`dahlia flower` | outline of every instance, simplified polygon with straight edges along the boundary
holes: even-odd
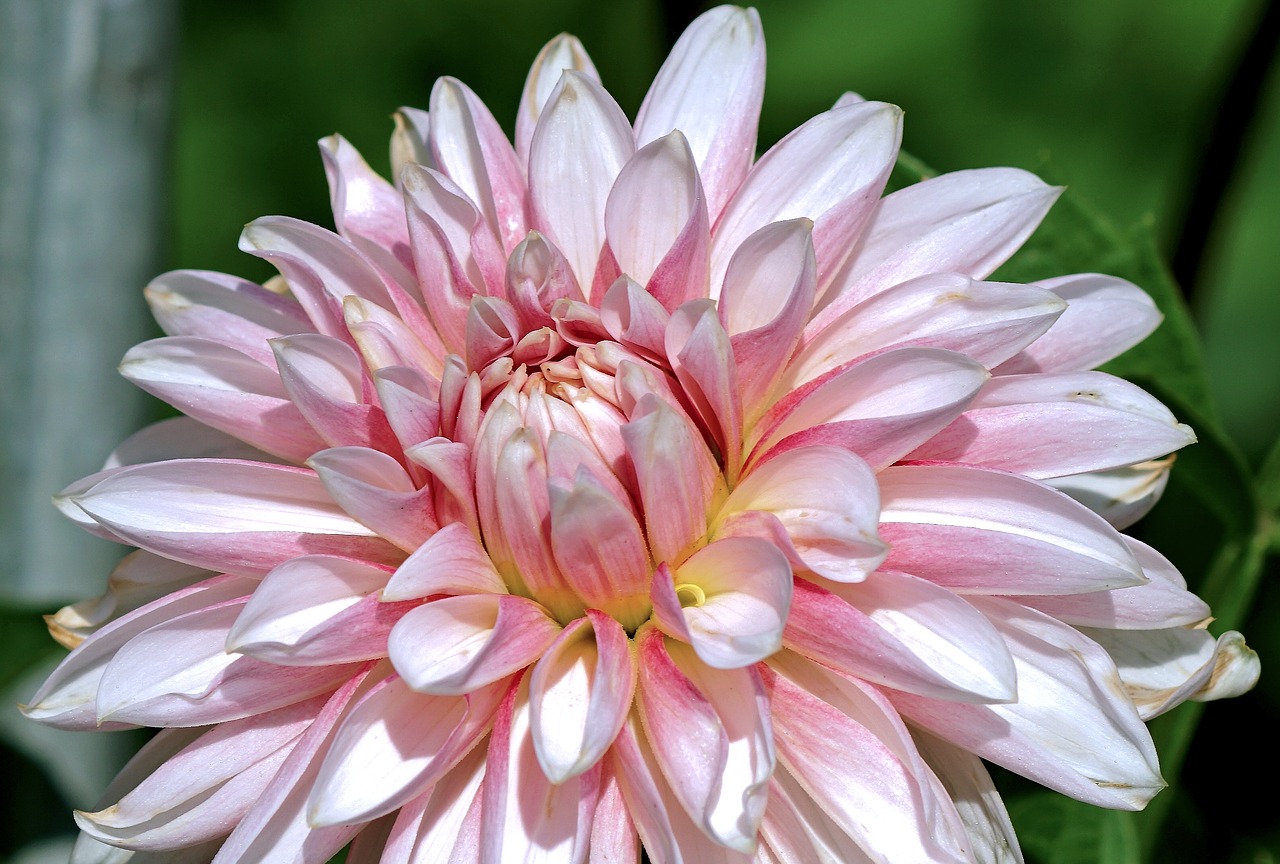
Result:
[[[214,272],[180,271],[158,277],[145,292],[165,335],[129,351],[121,373],[187,415],[142,430],[57,502],[84,529],[131,547],[102,597],[51,617],[52,633],[72,650],[24,711],[60,729],[160,728],[80,823],[76,861],[323,862],[350,843],[348,862],[629,861],[900,862],[1020,861],[1017,841],[983,759],[1100,807],[1141,808],[1163,785],[1145,720],[1185,700],[1227,696],[1252,686],[1258,665],[1238,634],[1208,635],[1209,611],[1159,552],[1119,532],[1150,507],[1191,431],[1139,387],[1092,369],[1145,337],[1160,318],[1138,287],[1101,274],[1069,275],[1030,285],[987,281],[1036,226],[1059,192],[1019,169],[961,170],[883,195],[900,143],[902,111],[849,94],[755,159],[765,48],[756,11],[721,6],[684,33],[631,123],[605,90],[580,43],[560,35],[538,55],[525,85],[512,144],[477,96],[456,79],[437,81],[427,111],[401,110],[391,144],[394,184],[379,177],[342,137],[321,141],[337,232],[277,216],[248,224],[240,244],[281,273],[264,287]]]

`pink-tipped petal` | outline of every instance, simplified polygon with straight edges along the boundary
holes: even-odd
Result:
[[[583,73],[565,70],[549,97],[531,140],[528,159],[529,190],[534,227],[551,238],[569,262],[580,286],[592,286],[605,237],[605,206],[610,191],[623,166],[635,152],[631,128],[620,108],[600,85]]]
[[[97,694],[98,719],[152,726],[195,726],[232,721],[264,711],[289,705],[332,690],[358,671],[359,664],[330,665],[298,668],[280,666],[225,651],[226,634],[240,614],[247,597],[170,618],[137,635],[117,651],[103,671]]]
[[[784,554],[768,541],[752,537],[732,537],[718,540],[694,552],[673,575],[664,565],[654,577],[654,620],[666,633],[689,643],[703,662],[716,669],[746,668],[779,650],[792,595],[791,569]]]
[[[300,463],[326,443],[290,399],[270,361],[255,359],[232,347],[209,339],[181,336],[147,341],[129,350],[121,362],[120,373],[137,386],[180,409],[186,415],[271,454]]]
[[[1122,537],[1101,519],[1057,491],[1018,476],[976,468],[946,465],[911,465],[888,468],[880,474],[882,505],[880,534],[892,547],[885,565],[929,579],[954,591],[1007,594],[1070,594],[1143,584],[1148,581]],[[947,548],[946,557],[936,555],[939,548]]]
[[[363,364],[356,351],[340,340],[317,334],[299,334],[273,340],[271,344],[276,354],[281,380],[293,403],[324,440],[332,447],[359,446],[387,450],[395,448],[395,438],[381,409],[367,401]]]
[[[587,616],[567,626],[534,667],[530,681],[531,736],[540,766],[550,782],[559,784],[595,766],[617,736],[631,708],[636,676],[632,648],[624,630],[615,620],[597,610],[588,610]]]
[[[1013,704],[982,706],[939,701],[897,692],[889,694],[902,716],[932,733],[983,758],[1082,801],[1116,809],[1139,809],[1163,786],[1150,736],[1124,691],[1114,663],[1101,647],[1074,629],[1031,610],[997,598],[973,598],[1005,637],[1017,669],[1019,700]]]
[[[578,468],[572,482],[554,483],[551,487],[550,533],[553,552],[566,580],[588,607],[601,609],[616,617],[627,626],[634,627],[642,623],[648,612],[648,585],[651,568],[648,552],[640,526],[631,510],[585,468]]]
[[[404,554],[339,509],[315,474],[304,469],[232,460],[175,460],[123,469],[81,494],[75,502],[95,519],[142,548],[196,566],[219,571],[262,575],[278,564],[302,554],[332,554],[359,557],[379,563],[397,563]]]
[[[667,639],[657,628],[645,627],[637,635],[639,658],[638,706],[649,740],[677,800],[699,827],[720,844],[748,855],[755,850],[757,831],[765,809],[768,780],[775,762],[769,704],[757,672],[752,668],[720,670],[705,667],[689,647]]]
[[[522,597],[493,594],[477,594],[442,598],[418,607],[404,615],[393,629],[388,640],[388,649],[393,663],[408,685],[417,691],[435,695],[460,695],[510,675],[535,661],[559,635],[561,628],[539,605]]]
[[[1127,381],[1099,372],[999,376],[986,383],[964,414],[908,457],[914,460],[949,461],[1001,469],[1037,479],[1117,469],[1163,456],[1195,441],[1194,433],[1157,400]]]
[[[63,660],[22,710],[25,716],[56,728],[74,730],[90,730],[96,728],[121,728],[122,724],[98,724],[97,696],[104,671],[119,650],[138,635],[171,619],[248,595],[252,590],[257,580],[223,574],[177,590],[122,616],[102,627],[84,641]]]
[[[859,585],[818,584],[798,579],[784,637],[788,649],[863,680],[905,691],[943,699],[979,703],[1011,701],[1017,697],[1014,664],[1001,638],[981,614],[951,592],[905,574],[879,570]]]
[[[427,487],[417,489],[401,463],[385,453],[363,447],[341,447],[326,450],[312,456],[307,463],[317,474],[338,505],[354,518],[407,552],[415,551],[432,533],[436,524],[432,498],[433,490]]]
[[[531,718],[528,675],[510,692],[495,717],[483,793],[480,862],[545,862],[549,864],[586,864],[592,819],[599,790],[600,772],[598,768],[554,784],[547,779],[537,759],[530,730]]]
[[[580,41],[572,35],[561,33],[543,47],[533,63],[525,83],[516,120],[516,147],[518,158],[522,164],[528,165],[530,146],[540,118],[565,70],[577,72],[596,82],[600,80],[598,73]]]
[[[729,262],[719,300],[720,314],[730,338],[741,389],[743,407],[748,419],[753,421],[767,406],[766,399],[785,368],[796,346],[813,302],[816,286],[816,264],[812,242],[813,223],[806,218],[766,225],[744,241]]]
[[[711,300],[693,300],[674,311],[664,335],[664,345],[668,361],[706,428],[710,430],[729,473],[735,478],[741,458],[742,422],[742,402],[737,380],[733,350],[728,336]]]
[[[280,665],[315,666],[385,657],[387,635],[399,617],[413,607],[409,604],[380,603],[376,593],[388,580],[389,570],[357,561],[329,556],[304,556],[289,561],[272,570],[259,585],[227,634],[226,650]]]
[[[396,570],[381,593],[385,601],[401,601],[423,598],[436,594],[451,594],[458,595],[478,593],[507,594],[505,586],[488,555],[472,531],[462,523],[451,523],[437,531]]]
[[[413,285],[412,260],[402,198],[393,185],[374,172],[355,148],[340,135],[333,135],[320,140],[319,144],[329,185],[331,206],[337,231],[365,255],[386,277],[407,288]]]
[[[157,322],[168,336],[190,336],[213,339],[231,345],[261,361],[271,361],[264,344],[269,338],[313,329],[302,307],[295,301],[240,278],[210,271],[180,270],[160,275],[146,286],[144,294]]]
[[[882,864],[900,861],[968,862],[967,843],[953,803],[942,793],[893,707],[874,688],[784,652],[769,664],[766,680],[771,696],[779,760],[800,785],[873,860]]]
[[[886,196],[869,220],[862,237],[827,296],[831,302],[813,322],[813,331],[819,330],[846,309],[894,285],[926,274],[955,272],[982,279],[994,272],[1032,233],[1060,193],[1061,187],[1050,187],[1030,173],[1012,167],[959,171],[928,179]]]
[[[686,137],[708,193],[708,208],[713,223],[749,171],[755,153],[756,127],[764,90],[765,45],[757,11],[722,5],[699,16],[679,38],[646,95],[636,119],[636,141],[642,146],[677,129]]]
[[[953,352],[930,348],[907,347],[884,352],[850,364],[787,395],[766,414],[757,428],[758,439],[747,464],[757,464],[800,446],[830,444],[851,450],[877,471],[897,461],[956,419],[989,377],[987,370],[969,358]]]
[[[684,419],[665,402],[650,394],[640,400],[630,421],[621,428],[627,452],[635,469],[652,557],[659,562],[676,560],[682,550],[707,531],[706,508],[714,491],[716,480],[714,463],[699,437]]]
[[[402,679],[391,677],[372,688],[348,713],[322,763],[307,805],[307,819],[311,825],[326,826],[360,822],[389,813],[421,794],[455,766],[486,732],[509,685],[503,681],[462,696],[431,696],[412,691]]]
[[[783,376],[783,384],[795,388],[859,357],[891,347],[918,345],[946,349],[967,355],[989,368],[1001,363],[1045,333],[1063,311],[1065,304],[1056,294],[1034,286],[978,281],[957,272],[920,276],[873,295],[817,328],[806,328],[801,347]]]
[[[468,839],[464,830],[465,819],[477,799],[486,768],[488,746],[482,741],[451,770],[420,796],[401,807],[383,849],[380,864],[433,864],[437,862],[452,862],[450,855],[457,846]]]
[[[713,234],[711,265],[711,296],[718,296],[730,258],[745,239],[768,223],[803,217],[813,220],[819,297],[844,262],[852,244],[875,207],[893,165],[901,138],[902,109],[884,103],[865,102],[836,108],[812,118],[777,144],[753,167],[716,224]]]
[[[491,230],[500,238],[505,249],[510,251],[526,234],[525,187],[523,172],[514,150],[489,110],[470,88],[456,79],[446,77],[438,79],[432,90],[430,104],[432,127],[431,147],[437,168],[456,183],[479,208]]]
[[[1133,284],[1119,278],[1097,274],[1080,274],[1041,281],[1036,285],[1054,293],[1067,302],[1067,308],[1044,336],[996,369],[996,375],[1036,372],[1066,372],[1092,369],[1117,356],[1144,339],[1158,326],[1163,317],[1148,294]]]
[[[622,273],[640,283],[669,311],[692,299],[707,296],[707,273],[710,232],[706,203],[689,144],[678,130],[648,144],[637,151],[620,171],[608,197],[603,217],[608,245]]]
[[[836,447],[817,445],[790,450],[756,467],[744,477],[722,506],[720,520],[733,520],[738,513],[762,510],[778,518],[805,567],[824,577],[843,582],[859,581],[878,566],[888,551],[876,532],[879,516],[879,490],[870,468],[858,456]]]

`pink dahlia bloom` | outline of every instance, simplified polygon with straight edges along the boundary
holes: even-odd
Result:
[[[526,83],[513,146],[476,95],[452,78],[436,83],[428,111],[402,110],[392,142],[395,185],[382,179],[338,136],[321,142],[338,232],[277,216],[247,226],[241,248],[275,263],[282,276],[264,286],[209,272],[170,272],[146,289],[165,336],[129,351],[122,374],[184,412],[125,441],[103,470],[64,491],[59,506],[88,531],[131,546],[103,597],[54,615],[53,633],[74,649],[25,709],[32,718],[63,729],[161,728],[80,823],[76,862],[141,860],[322,862],[350,842],[349,862],[637,862],[724,861],[1017,862],[1018,845],[982,759],[1101,807],[1141,808],[1163,785],[1145,720],[1183,701],[1236,694],[1254,683],[1258,665],[1238,634],[1208,635],[1208,610],[1160,553],[1118,532],[1148,509],[1191,431],[1140,388],[1090,369],[1141,340],[1160,320],[1148,296],[1123,280],[1089,273],[1024,286],[986,280],[1032,231],[1059,191],[1014,168],[954,172],[881,197],[900,143],[901,110],[848,95],[754,159],[765,52],[756,12],[722,6],[696,20],[660,71],[633,125],[606,92],[578,41],[558,36],[539,54]]]

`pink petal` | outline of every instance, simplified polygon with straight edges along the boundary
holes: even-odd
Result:
[[[791,569],[784,555],[772,543],[754,537],[733,537],[715,541],[693,553],[673,575],[664,563],[654,578],[654,620],[666,633],[691,644],[699,659],[716,669],[737,669],[756,663],[779,650],[791,600],[792,588]]]
[[[341,447],[323,451],[312,456],[307,465],[315,470],[336,503],[354,518],[407,552],[417,549],[433,532],[436,520],[432,503],[433,490],[428,487],[417,489],[401,464],[390,456],[379,451],[360,447]]]
[[[430,146],[430,119],[428,111],[413,108],[401,107],[392,116],[394,127],[390,144],[391,174],[397,185],[405,167],[412,164],[435,168]]]
[[[876,861],[969,862],[967,843],[959,816],[917,751],[907,729],[892,706],[874,688],[785,653],[770,663],[766,681],[770,689],[779,758],[794,779],[842,830],[855,840]]]
[[[438,436],[440,425],[440,406],[436,398],[436,388],[425,378],[413,370],[402,367],[380,369],[374,373],[373,378],[379,401],[389,424],[403,449],[408,449]]]
[[[1163,494],[1175,456],[1154,460],[1107,471],[1100,471],[1047,479],[1045,483],[1061,491],[1095,512],[1115,528],[1122,530],[1135,523],[1149,512]]]
[[[715,439],[732,481],[736,476],[741,457],[742,423],[742,406],[733,354],[729,338],[711,300],[693,300],[673,312],[664,337],[664,343],[668,361],[703,422]]]
[[[376,371],[386,367],[409,367],[428,380],[437,381],[442,374],[444,349],[433,326],[420,311],[416,326],[412,326],[400,317],[371,302],[355,296],[349,296],[343,300],[344,321],[368,369]]]
[[[869,864],[874,860],[858,845],[857,841],[836,824],[798,783],[785,766],[779,765],[775,770],[769,789],[769,808],[761,829],[761,835],[776,860],[788,864],[799,864],[810,861],[837,862],[844,864]]]
[[[387,580],[389,571],[362,562],[328,556],[302,556],[276,567],[264,578],[226,636],[226,651],[248,655],[264,661],[287,666],[308,666],[359,661],[386,656],[386,637],[399,617],[413,607],[409,604],[380,603],[377,593]]]
[[[659,759],[637,716],[633,713],[630,722],[624,727],[611,751],[613,773],[643,845],[644,852],[656,864],[675,864],[682,861],[695,861],[707,864],[751,864],[757,857],[722,845],[707,834],[698,823],[692,821],[663,775]]]
[[[108,662],[98,687],[97,708],[99,719],[153,726],[195,726],[230,721],[288,705],[334,689],[358,670],[358,664],[295,668],[284,667],[225,652],[226,636],[248,599],[243,598],[177,616],[156,625],[127,641]]]
[[[431,146],[437,168],[455,182],[481,210],[490,229],[500,238],[506,251],[513,249],[526,235],[525,194],[523,171],[514,151],[497,122],[482,101],[465,84],[455,79],[446,77],[438,79],[432,90],[430,104],[432,127]]]
[[[302,864],[323,864],[359,831],[360,825],[313,827],[307,816],[307,798],[320,773],[321,759],[332,743],[335,728],[339,726],[350,705],[375,678],[367,669],[355,675],[336,691],[294,749],[261,798],[243,820],[239,822],[213,860],[217,864],[231,864],[235,862],[288,860]]]
[[[302,554],[338,554],[383,563],[399,562],[402,553],[339,510],[313,472],[284,466],[229,460],[177,460],[125,468],[79,495],[74,501],[95,519],[135,545],[191,565],[224,572],[265,573],[277,564]]]
[[[813,223],[805,218],[769,224],[745,240],[729,261],[719,301],[721,318],[730,337],[742,395],[742,403],[749,423],[767,408],[767,399],[794,351],[813,302],[816,285],[816,266],[812,241]]]
[[[599,311],[601,323],[613,338],[645,357],[660,362],[665,358],[664,335],[670,319],[669,313],[653,295],[647,292],[636,282],[625,276],[618,279],[605,294],[601,302]]]
[[[381,409],[365,400],[364,369],[358,354],[342,341],[317,334],[299,334],[275,339],[271,344],[275,351],[281,379],[292,401],[312,426],[330,446],[361,446],[384,450],[395,450],[397,443]]]
[[[446,774],[427,791],[400,808],[381,854],[381,864],[432,864],[436,861],[451,861],[449,854],[461,840],[463,821],[480,791],[480,784],[484,779],[487,745],[482,742],[472,749],[452,771]]]
[[[270,455],[232,436],[214,429],[188,417],[180,416],[156,422],[129,436],[109,454],[104,464],[105,471],[124,466],[186,458],[218,458],[268,462],[273,460]]]
[[[758,425],[748,465],[759,464],[788,450],[807,445],[830,444],[850,449],[877,471],[898,460],[955,419],[990,376],[984,368],[965,356],[939,349],[910,347],[891,350],[855,362],[789,394],[771,408]]]
[[[306,808],[308,822],[315,826],[330,826],[363,821],[389,813],[418,796],[455,767],[487,731],[509,685],[504,681],[463,696],[430,696],[412,691],[402,679],[392,677],[374,686],[352,708],[334,736],[334,740],[321,765]]]
[[[283,708],[216,726],[173,755],[118,802],[96,812],[75,814],[79,825],[89,835],[108,843],[122,843],[135,850],[162,852],[222,837],[244,816],[259,797],[328,698],[323,696]]]
[[[275,456],[299,463],[325,445],[323,440],[290,400],[275,369],[233,348],[208,339],[193,337],[169,337],[145,342],[129,350],[121,362],[120,373],[142,389],[171,404],[191,418],[233,436]]]
[[[475,370],[482,369],[498,358],[511,353],[522,334],[515,309],[502,298],[476,296],[471,299],[468,311],[466,325],[466,356],[468,368]]]
[[[535,231],[531,231],[527,237],[513,250],[508,260],[506,275],[507,296],[515,309],[523,329],[529,330],[555,323],[550,313],[559,300],[582,301],[584,297],[569,265],[560,250]]]
[[[391,632],[387,646],[393,663],[408,685],[419,692],[441,695],[459,695],[505,677],[535,662],[559,634],[561,628],[538,604],[523,597],[493,594],[476,594],[443,598],[418,607],[405,614]]]
[[[75,730],[91,730],[97,728],[123,728],[121,723],[98,724],[97,695],[105,668],[120,649],[138,635],[163,622],[251,593],[257,581],[244,577],[225,575],[214,577],[167,594],[103,626],[87,638],[62,661],[22,710],[25,716],[55,728]]]
[[[881,570],[857,585],[830,583],[821,586],[797,579],[792,609],[784,635],[786,646],[802,655],[869,682],[927,696],[967,702],[1007,702],[1017,698],[1014,664],[1003,641],[986,619],[961,598],[921,579]]]
[[[706,512],[716,484],[717,471],[700,437],[666,402],[648,393],[638,403],[630,421],[622,427],[623,440],[636,474],[652,557],[659,562],[676,560],[683,549],[706,532]]]
[[[984,469],[945,465],[915,465],[890,467],[879,474],[882,502],[880,535],[892,546],[885,566],[921,576],[950,589],[965,592],[1024,594],[1068,594],[1139,585],[1148,580],[1118,533],[1097,516],[1055,490],[1020,477]]]
[[[1210,619],[1211,614],[1208,605],[1193,593],[1187,590],[1185,581],[1171,562],[1154,549],[1130,537],[1123,537],[1150,582],[1146,584],[1108,591],[1100,591],[1081,594],[1009,598],[1075,626],[1123,630],[1156,630],[1168,627],[1185,627],[1199,624]]]
[[[558,784],[595,766],[617,736],[631,708],[636,676],[631,644],[623,628],[612,618],[595,610],[588,610],[587,616],[567,626],[534,667],[530,681],[530,733],[540,766],[549,781]]]
[[[1194,433],[1157,400],[1129,382],[1098,372],[1001,376],[988,382],[958,419],[908,456],[912,459],[959,462],[1005,470],[1037,479],[1119,468],[1162,456],[1195,441]]]
[[[621,169],[635,151],[631,130],[624,114],[606,91],[586,74],[567,70],[557,83],[537,121],[528,156],[529,190],[534,227],[549,237],[564,254],[581,286],[592,286],[605,235],[604,215],[607,197]]]
[[[995,370],[997,375],[1036,372],[1066,372],[1092,369],[1117,356],[1143,340],[1158,326],[1163,317],[1149,296],[1137,286],[1119,278],[1097,274],[1081,274],[1040,281],[1037,285],[1053,292],[1068,302],[1067,309],[1044,336]]]
[[[431,473],[441,488],[436,503],[437,521],[443,524],[461,520],[474,534],[479,535],[480,530],[475,498],[476,488],[474,474],[471,468],[471,448],[466,444],[449,440],[443,437],[438,437],[406,449],[405,456]]]
[[[748,511],[761,511],[773,514],[780,521],[804,566],[825,577],[844,582],[860,581],[880,564],[888,550],[877,534],[879,514],[879,489],[873,473],[863,461],[848,451],[829,446],[809,446],[790,450],[754,468],[742,479],[721,508],[715,531],[722,520],[733,520],[736,514]]]
[[[955,272],[983,280],[1025,242],[1062,190],[1048,186],[1030,173],[1012,168],[990,168],[954,172],[926,180],[890,194],[875,209],[857,246],[827,296],[831,303],[812,321],[810,333],[819,331],[848,308],[889,287],[927,274]]]
[[[1017,669],[1019,700],[1013,704],[981,706],[938,701],[896,692],[889,694],[895,706],[909,721],[968,751],[1079,800],[1116,809],[1139,809],[1163,786],[1150,736],[1121,685],[1114,663],[1099,646],[1075,630],[1048,617],[997,598],[971,598],[1005,636]]]
[[[571,485],[565,481],[553,482],[550,488],[550,526],[552,550],[566,580],[588,607],[601,609],[616,617],[626,626],[635,628],[648,616],[648,585],[651,569],[647,547],[639,524],[630,509],[584,467],[578,469]]]
[[[757,831],[765,810],[767,783],[775,762],[769,705],[755,669],[712,670],[702,665],[689,647],[667,639],[655,628],[647,627],[638,632],[639,666],[638,707],[658,762],[678,802],[700,828],[716,842],[747,855],[754,851]]]
[[[688,300],[707,296],[707,272],[710,235],[707,206],[689,145],[678,131],[657,139],[638,150],[622,168],[608,196],[604,214],[604,224],[608,245],[622,273],[641,283],[669,312]]]
[[[403,200],[397,189],[372,170],[354,147],[340,135],[333,135],[320,140],[319,144],[329,185],[331,206],[337,231],[363,253],[388,278],[407,288],[413,285],[412,264]]]
[[[592,821],[589,864],[623,864],[639,860],[641,852],[639,839],[611,762],[604,762],[602,766],[600,791]]]
[[[513,688],[495,716],[483,793],[480,861],[530,861],[571,864],[585,864],[593,816],[599,790],[600,770],[595,769],[555,784],[549,781],[539,765],[532,739],[528,675]]]
[[[349,295],[356,295],[386,308],[394,308],[394,303],[381,276],[349,241],[315,225],[287,217],[272,216],[259,218],[245,227],[240,242],[241,250],[265,259],[277,267],[288,282],[290,289],[321,333],[339,338],[345,335],[340,309],[341,300]]]
[[[886,348],[917,345],[948,349],[967,355],[988,368],[1004,361],[1045,333],[1065,308],[1062,300],[1050,292],[1033,286],[976,281],[960,273],[923,275],[879,292],[831,319],[821,328],[807,327],[800,349],[783,376],[783,385],[792,389],[855,359]]]
[[[865,102],[836,108],[812,118],[778,143],[755,165],[733,197],[715,226],[712,247],[711,296],[718,296],[729,259],[746,238],[768,223],[803,217],[813,219],[819,297],[843,263],[854,241],[876,204],[893,165],[901,138],[901,109],[884,103]]]
[[[382,591],[382,598],[387,601],[399,601],[429,597],[435,594],[470,594],[481,593],[504,594],[508,591],[484,548],[471,530],[461,523],[451,523],[431,535],[395,572]]]
[[[754,10],[720,6],[699,16],[681,35],[648,91],[636,119],[636,140],[640,146],[678,129],[688,140],[699,171],[708,191],[708,209],[713,222],[748,172],[755,153],[756,129],[764,89],[765,49],[758,13]]]
[[[442,777],[424,794],[401,807],[383,850],[381,864],[434,864],[439,861],[452,862],[450,855],[456,844],[464,842],[464,820],[477,799],[486,768],[487,744],[482,742],[460,761],[457,766]]]
[[[559,34],[543,47],[533,63],[525,83],[516,121],[516,148],[520,163],[528,165],[530,146],[538,122],[562,76],[563,71],[573,71],[599,83],[599,76],[592,62],[578,39],[570,34]]]
[[[169,336],[193,336],[212,339],[231,345],[261,361],[270,362],[270,355],[264,343],[272,337],[313,329],[301,306],[295,301],[240,278],[210,271],[180,270],[163,274],[148,284],[144,293],[157,323]]]

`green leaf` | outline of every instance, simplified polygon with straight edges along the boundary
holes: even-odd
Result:
[[[1130,864],[1139,860],[1140,850],[1138,838],[1131,813],[1102,809],[1050,792],[1039,792],[1015,800],[1010,807],[1010,814],[1029,864]]]

